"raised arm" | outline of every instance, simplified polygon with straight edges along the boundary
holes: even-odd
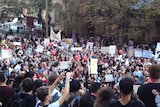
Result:
[[[67,72],[66,77],[65,86],[63,95],[62,95],[58,101],[59,101],[59,105],[62,105],[64,101],[65,101],[67,96],[69,95],[69,92],[70,88],[69,90],[70,86],[70,80],[72,73],[71,72]]]

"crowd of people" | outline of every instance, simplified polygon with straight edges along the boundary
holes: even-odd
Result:
[[[69,43],[63,39],[61,41],[57,41],[49,40],[46,45],[44,36],[35,35],[20,36],[10,35],[6,36],[1,33],[1,47],[0,70],[1,68],[0,77],[0,106],[5,107],[18,107],[19,104],[22,107],[55,107],[133,107],[160,107],[159,97],[160,85],[160,66],[154,58],[148,58],[129,56],[127,50],[129,46],[135,47],[133,41],[126,42],[121,48],[118,42],[115,38],[109,36],[101,38],[100,37],[92,38],[94,37],[86,38],[86,36],[79,38],[75,36],[71,37],[71,42]],[[115,45],[119,51],[115,51],[114,55],[112,56],[108,53],[101,52],[101,46],[108,46],[110,45]],[[91,59],[97,59],[97,73],[91,73]],[[2,50],[11,50],[11,54],[8,58],[4,58],[5,54]],[[134,85],[140,85],[137,92],[134,92]],[[87,47],[87,42],[92,42],[94,46],[87,48]],[[150,50],[152,49],[148,45],[143,45],[143,48]],[[78,47],[78,50],[72,50],[73,47],[76,48]],[[14,45],[15,42],[19,44]],[[19,99],[23,99],[22,101]]]

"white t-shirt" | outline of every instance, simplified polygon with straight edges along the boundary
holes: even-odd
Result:
[[[48,107],[59,107],[60,105],[59,106],[59,101],[57,99],[57,101],[48,105]],[[40,105],[37,105],[41,102],[39,101],[38,101],[35,107],[44,107]]]

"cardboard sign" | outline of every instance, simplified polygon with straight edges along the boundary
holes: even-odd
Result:
[[[68,38],[65,38],[64,41],[68,44],[70,45],[72,43],[72,39]]]
[[[134,49],[129,49],[128,52],[128,56],[130,57],[134,56]]]

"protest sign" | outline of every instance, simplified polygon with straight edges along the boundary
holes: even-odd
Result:
[[[136,48],[134,49],[135,53],[135,57],[143,57],[142,49],[140,48]]]
[[[64,70],[69,68],[69,61],[63,61],[59,63],[59,69]]]
[[[36,51],[42,53],[44,48],[43,46],[39,45],[38,44]]]
[[[103,54],[108,53],[109,53],[109,47],[101,47],[101,53],[105,53]]]
[[[65,38],[64,41],[68,44],[70,45],[72,43],[72,39],[68,38]]]
[[[82,50],[82,47],[71,47],[71,51],[73,51]]]
[[[94,43],[92,42],[87,42],[86,50],[92,50]]]
[[[155,55],[155,59],[159,59],[160,57],[160,42],[157,42],[156,50]]]
[[[109,55],[112,56],[116,53],[116,45],[110,45],[109,48]]]
[[[44,41],[44,46],[48,46],[49,42],[50,44],[50,39],[49,38],[45,38]]]
[[[106,74],[105,77],[105,82],[113,82],[114,80],[113,75],[111,74]]]
[[[144,58],[148,58],[151,59],[153,55],[153,52],[150,50],[143,50],[143,56]]]
[[[14,45],[20,46],[21,44],[21,42],[13,42],[13,46]]]
[[[98,59],[91,59],[91,74],[97,74],[98,72],[97,71],[98,67],[97,66]]]
[[[10,49],[2,49],[2,58],[11,58],[12,56],[12,50]]]

